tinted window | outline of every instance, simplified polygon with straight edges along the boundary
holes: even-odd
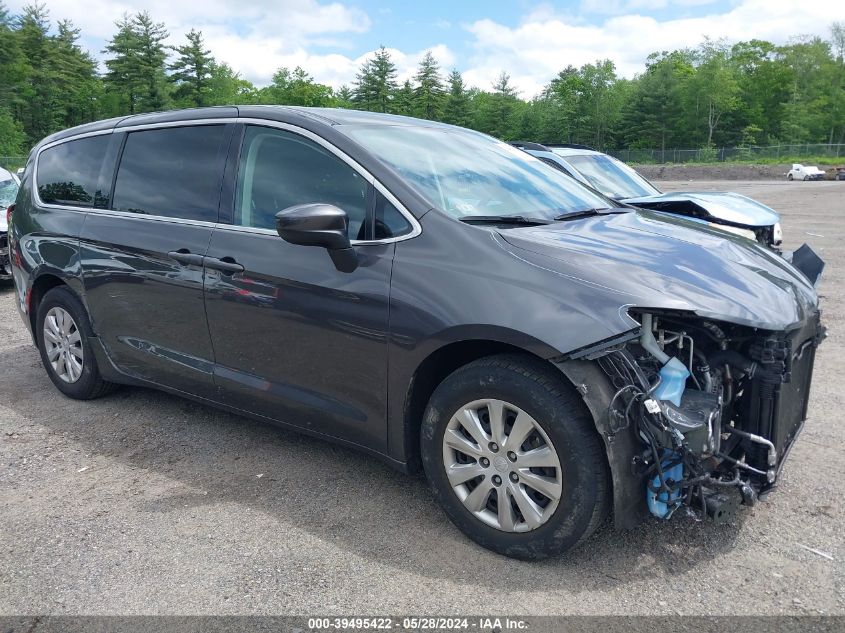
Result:
[[[374,234],[374,239],[378,240],[396,237],[409,233],[413,228],[410,223],[393,204],[386,200],[383,196],[379,195],[377,201],[375,213]]]
[[[212,222],[216,221],[224,158],[223,142],[225,127],[221,125],[204,125],[195,127],[172,128],[134,132],[128,134],[118,170],[112,206],[114,210]]]
[[[254,126],[249,126],[246,131],[241,154],[234,223],[238,225],[271,229],[275,228],[275,213],[292,206],[309,203],[325,203],[334,205],[346,211],[349,217],[349,239],[364,239],[368,182],[351,167],[318,144],[290,132]]]
[[[37,183],[39,195],[42,201],[54,204],[90,207],[97,203],[102,205],[105,201],[104,193],[97,190],[97,184],[104,156],[111,136],[107,134],[70,141],[47,149],[40,153],[37,166]]]

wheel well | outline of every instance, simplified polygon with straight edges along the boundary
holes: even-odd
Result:
[[[437,386],[451,373],[463,366],[484,357],[506,353],[515,353],[537,358],[537,356],[521,348],[504,343],[486,340],[472,340],[449,344],[430,354],[420,365],[415,373],[405,401],[404,419],[406,459],[410,470],[415,471],[420,470],[419,433],[424,413],[429,400]]]
[[[36,333],[36,318],[39,304],[48,291],[58,286],[67,285],[63,280],[56,276],[51,274],[43,274],[36,279],[32,286],[30,297],[28,304],[30,322],[32,326],[32,332]]]

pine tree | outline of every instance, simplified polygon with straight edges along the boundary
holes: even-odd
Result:
[[[58,23],[58,32],[54,39],[50,57],[54,76],[54,88],[63,95],[59,103],[62,127],[70,127],[96,118],[98,113],[98,100],[100,93],[100,84],[94,59],[78,45],[80,30],[67,20],[63,20]]]
[[[373,58],[366,61],[356,77],[353,101],[358,109],[382,112],[392,112],[397,86],[397,70],[386,48],[382,46],[375,54]]]
[[[164,109],[168,102],[165,68],[166,52],[164,42],[168,34],[162,23],[154,23],[148,12],[141,12],[132,17],[126,16],[117,23],[118,31],[108,43],[104,52],[113,56],[106,60],[107,73],[104,79],[108,90],[118,98],[122,110],[130,114]]]
[[[15,30],[15,21],[3,2],[0,0],[0,103],[9,114],[16,112],[20,115],[24,105],[22,101],[19,88],[24,82],[28,67],[20,47],[18,34]]]
[[[187,43],[174,49],[177,54],[177,59],[168,67],[171,71],[170,80],[176,86],[174,97],[188,105],[196,107],[208,105],[208,98],[211,87],[211,72],[213,60],[209,50],[204,48],[203,37],[201,32],[192,29],[186,35]]]
[[[350,109],[353,107],[353,98],[354,96],[352,90],[344,83],[336,92],[334,96],[334,107]]]
[[[415,115],[427,119],[436,120],[440,118],[442,114],[446,95],[438,64],[432,53],[429,50],[421,61],[415,79],[417,86],[414,92]]]
[[[130,15],[124,15],[122,19],[115,23],[118,28],[117,32],[107,44],[102,52],[113,56],[105,61],[107,71],[104,77],[104,82],[107,93],[113,95],[118,102],[118,111],[134,115],[138,110],[138,103],[140,90],[137,54],[138,47],[137,36]]]
[[[396,93],[394,108],[394,113],[407,116],[413,116],[415,112],[415,91],[410,80],[406,80],[401,87]]]
[[[137,35],[139,59],[140,82],[143,87],[140,97],[139,105],[143,111],[155,111],[164,109],[168,105],[169,97],[167,92],[166,73],[166,63],[167,55],[164,42],[169,35],[163,23],[154,23],[148,12],[144,11],[137,14],[133,21]]]
[[[49,35],[50,26],[48,10],[41,3],[24,7],[22,15],[18,19],[16,34],[25,63],[23,80],[18,88],[18,115],[31,145],[59,127],[61,118],[57,108],[57,100],[54,82],[55,78],[50,62],[50,53],[51,43]]]
[[[470,117],[469,113],[470,101],[470,97],[463,80],[461,73],[454,69],[450,74],[448,79],[449,87],[449,91],[446,97],[443,115],[443,121],[451,124],[465,127],[470,125]]]
[[[481,112],[483,130],[488,133],[499,138],[511,140],[518,133],[514,130],[519,127],[519,122],[514,120],[516,107],[519,102],[517,96],[518,92],[510,83],[510,76],[503,71],[493,86],[493,91]]]

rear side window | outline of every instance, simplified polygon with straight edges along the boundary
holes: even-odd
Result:
[[[88,207],[105,205],[105,194],[97,189],[98,180],[103,161],[111,136],[106,134],[71,141],[46,149],[40,153],[37,165],[37,184],[39,197],[43,202],[60,205]]]
[[[225,125],[203,125],[199,126],[139,131],[128,134],[117,173],[112,208],[118,211],[213,222],[217,221],[219,199],[225,156],[224,140]]]

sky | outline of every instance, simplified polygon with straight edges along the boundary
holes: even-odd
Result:
[[[705,37],[735,41],[757,38],[784,44],[795,35],[819,35],[827,39],[838,1],[758,0],[579,0],[568,2],[425,0],[394,2],[371,0],[45,0],[52,20],[70,19],[84,32],[81,44],[101,60],[104,44],[115,32],[114,23],[124,14],[147,9],[155,20],[167,24],[171,44],[179,45],[190,28],[201,30],[213,55],[259,86],[268,84],[277,68],[302,66],[318,81],[335,87],[352,82],[362,62],[382,44],[390,50],[402,80],[411,77],[420,58],[430,50],[445,70],[458,69],[469,85],[488,90],[502,71],[506,71],[524,99],[534,96],[566,65],[579,66],[609,57],[622,77],[632,77],[643,70],[645,59],[651,52],[697,46]],[[17,13],[27,0],[4,0],[12,11]]]

